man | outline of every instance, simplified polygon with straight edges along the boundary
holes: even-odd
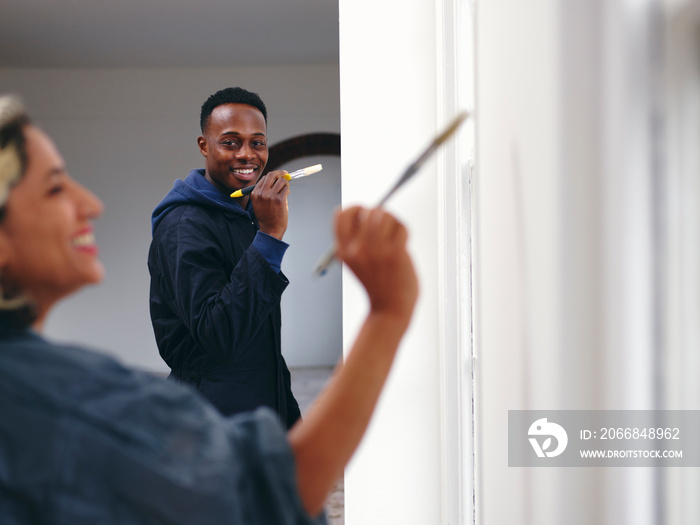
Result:
[[[258,95],[241,88],[226,88],[213,95],[202,105],[198,146],[205,160],[205,169],[192,170],[184,181],[177,180],[171,190],[153,212],[152,221],[153,238],[148,259],[151,277],[150,312],[159,352],[171,369],[171,378],[194,386],[225,415],[249,411],[262,405],[275,410],[288,429],[300,416],[299,407],[291,391],[289,371],[281,353],[281,327],[280,298],[289,281],[281,271],[281,263],[287,245],[282,239],[287,227],[289,185],[282,171],[275,171],[261,177],[268,159],[266,132],[267,114],[265,105]],[[233,200],[229,194],[250,185],[257,185],[251,194]]]

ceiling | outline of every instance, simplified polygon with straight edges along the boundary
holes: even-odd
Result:
[[[227,67],[261,65],[334,63],[338,61],[338,0],[8,0],[3,0],[0,10],[0,67],[114,68],[119,67]]]

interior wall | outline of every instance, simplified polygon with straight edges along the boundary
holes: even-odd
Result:
[[[479,3],[477,55],[477,172],[474,195],[475,247],[475,350],[477,357],[477,522],[522,524],[661,523],[668,500],[663,497],[661,469],[621,468],[508,468],[508,411],[520,409],[565,410],[629,410],[675,408],[663,405],[661,372],[665,348],[660,338],[665,308],[660,273],[662,269],[665,177],[663,129],[666,117],[659,88],[664,53],[660,41],[661,2],[545,0],[527,4],[512,0]]]
[[[631,410],[681,407],[664,404],[664,387],[693,403],[696,389],[684,383],[679,363],[696,363],[696,359],[668,349],[669,325],[681,323],[696,312],[697,290],[678,290],[680,276],[664,265],[673,262],[682,272],[691,272],[696,250],[690,239],[697,228],[695,218],[696,156],[687,152],[697,141],[696,113],[675,119],[672,135],[685,128],[680,142],[666,143],[665,127],[669,116],[660,84],[663,74],[663,1],[643,1],[495,0],[475,3],[476,152],[472,191],[473,295],[472,324],[475,400],[462,400],[465,414],[475,413],[475,521],[481,524],[517,524],[662,523],[667,516],[693,516],[697,509],[689,496],[698,492],[694,476],[677,476],[667,488],[660,469],[618,468],[513,468],[508,466],[508,410]],[[435,255],[441,235],[433,172],[429,168],[389,206],[409,225],[423,295],[369,432],[346,474],[346,515],[348,524],[441,523],[445,472],[439,466],[442,443],[434,413],[445,413],[437,395],[443,387],[432,349],[438,348],[443,328],[432,312],[439,311]],[[435,46],[445,36],[436,31],[432,0],[411,2],[411,10],[341,0],[341,108],[343,127],[344,171],[343,202],[373,202],[399,170],[433,130],[442,95],[435,87],[434,71],[442,72]],[[367,120],[382,130],[386,155],[375,160],[374,176],[363,170]],[[366,305],[351,278],[344,285],[344,327],[351,334]],[[684,164],[684,188],[671,195],[682,208],[666,209],[669,184],[665,152],[680,147],[673,160]],[[674,112],[697,112],[696,73],[682,75],[682,105],[670,104]],[[669,321],[668,293],[682,294],[673,306],[681,315]],[[692,343],[695,329],[676,327],[673,335]],[[684,220],[681,232],[670,232],[668,220],[680,221]],[[365,102],[371,97],[384,101],[380,112]],[[691,23],[689,43],[697,43],[697,24]],[[680,500],[681,510],[671,512],[667,506]],[[697,50],[683,55],[691,63]],[[364,15],[370,9],[377,16],[369,20]],[[673,255],[664,254],[670,239]]]
[[[666,105],[668,116],[666,123],[668,174],[665,203],[668,214],[665,225],[664,266],[665,291],[661,299],[666,306],[664,313],[664,345],[666,349],[663,367],[665,404],[671,409],[700,410],[700,383],[697,379],[700,368],[700,325],[697,321],[700,316],[700,208],[700,103],[700,2],[691,0],[666,0],[665,24]],[[667,496],[665,523],[697,523],[700,518],[700,501],[697,496],[700,485],[700,470],[688,468],[666,469],[665,492]]]
[[[130,365],[159,372],[168,370],[158,355],[148,313],[149,276],[146,263],[150,237],[150,214],[177,178],[184,178],[191,169],[205,166],[197,147],[200,106],[209,95],[226,86],[239,85],[259,93],[269,109],[268,138],[270,145],[299,134],[318,132],[339,132],[339,65],[329,65],[194,69],[0,69],[0,92],[15,92],[23,98],[37,124],[53,137],[64,157],[70,173],[98,195],[105,204],[105,212],[96,225],[97,240],[107,272],[104,284],[81,291],[60,304],[47,322],[46,333],[53,338],[81,343],[112,353]],[[326,366],[334,364],[341,355],[341,335],[340,270],[336,270],[317,283],[308,282],[314,265],[306,259],[323,254],[330,239],[330,210],[340,202],[340,175],[338,158],[299,159],[295,169],[323,161],[324,170],[299,186],[293,186],[290,199],[290,220],[286,239],[294,239],[281,267],[291,282],[283,301],[283,353],[290,366]],[[306,316],[297,315],[299,302],[306,308]]]
[[[345,521],[349,525],[442,523],[441,419],[438,296],[438,232],[437,159],[432,159],[386,206],[406,225],[410,233],[409,247],[417,267],[421,290],[417,308],[370,426],[345,475]],[[438,131],[436,11],[434,1],[420,0],[406,4],[394,2],[379,3],[366,0],[340,0],[340,41],[343,204],[375,204]],[[354,279],[346,273],[343,288],[344,341],[347,349],[367,308],[365,296]]]
[[[508,410],[535,408],[565,409],[561,395],[561,345],[564,318],[561,311],[564,280],[561,266],[562,216],[562,182],[560,178],[561,120],[559,17],[557,0],[545,0],[526,4],[508,0],[498,0],[477,6],[477,115],[477,143],[473,217],[475,353],[477,451],[477,523],[555,523],[558,515],[557,472],[553,469],[517,469],[508,467]],[[545,494],[557,494],[544,505]]]

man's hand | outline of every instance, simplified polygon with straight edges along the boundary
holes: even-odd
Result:
[[[283,170],[277,170],[267,174],[258,181],[251,195],[252,204],[261,231],[278,239],[282,240],[288,224],[288,196],[290,191],[289,182],[283,177],[287,172]]]
[[[408,322],[417,299],[418,289],[416,273],[406,247],[407,239],[407,229],[394,217],[380,208],[368,210],[360,207],[354,207],[336,213],[335,226],[338,249],[338,257],[348,265],[364,286],[369,296],[372,312],[390,314]]]

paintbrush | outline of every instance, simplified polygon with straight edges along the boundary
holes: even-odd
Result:
[[[468,116],[468,112],[464,111],[457,115],[447,127],[442,131],[404,172],[393,186],[378,203],[377,207],[384,205],[390,197],[416,173],[426,161],[458,128]],[[335,260],[337,252],[337,245],[334,243],[320,259],[315,268],[314,273],[319,276],[324,275],[333,261]]]
[[[322,164],[318,164],[312,166],[294,171],[294,172],[283,175],[283,179],[284,178],[289,181],[311,175],[318,172],[322,170]],[[235,191],[236,192],[231,193],[230,197],[235,198],[241,197],[248,194],[252,192],[256,185],[252,185]]]

